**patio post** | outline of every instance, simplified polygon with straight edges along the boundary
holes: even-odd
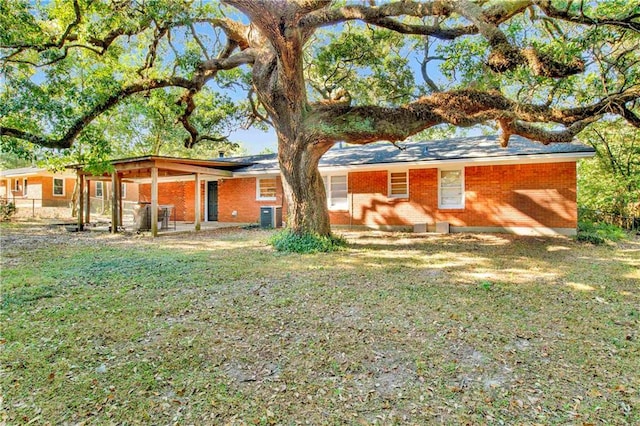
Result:
[[[111,231],[113,234],[117,233],[118,219],[118,208],[119,202],[118,204],[117,189],[117,173],[113,171],[112,176],[111,182],[112,180],[111,191],[111,199],[112,203],[111,210]]]
[[[84,193],[83,189],[84,185],[84,174],[80,172],[77,175],[77,184],[78,188],[77,199],[77,223],[78,231],[84,231],[84,221],[83,223],[84,215]]]
[[[155,167],[151,167],[151,228],[152,236],[157,238],[158,232],[158,168],[154,166]]]
[[[120,176],[118,176],[118,186],[117,190],[118,196],[118,201],[119,209],[118,207],[119,217],[119,225],[123,227],[123,210],[122,189],[122,182],[120,178]]]
[[[195,230],[200,232],[201,226],[201,187],[200,189],[201,184],[200,173],[196,173],[195,176]]]
[[[85,224],[91,223],[90,222],[90,211],[91,207],[90,192],[90,188],[91,180],[87,179],[86,180],[85,190],[86,198],[86,203],[85,220]]]

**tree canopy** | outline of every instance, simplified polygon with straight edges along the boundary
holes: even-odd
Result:
[[[337,140],[362,145],[382,140],[398,142],[441,125],[460,127],[487,125],[499,130],[503,146],[514,133],[544,143],[567,143],[593,122],[615,116],[639,128],[638,101],[640,94],[640,5],[637,1],[615,0],[596,2],[561,0],[479,0],[368,2],[316,0],[225,0],[220,3],[188,0],[58,0],[41,7],[28,2],[0,1],[0,53],[4,82],[0,115],[0,139],[4,149],[18,149],[25,141],[46,148],[68,148],[84,137],[88,144],[112,144],[112,135],[104,127],[126,115],[133,124],[141,109],[161,104],[154,113],[171,111],[187,147],[222,138],[227,116],[273,126],[278,137],[278,153],[285,195],[289,206],[289,226],[296,232],[330,233],[323,183],[317,169],[318,160]],[[232,93],[226,103],[223,93]]]

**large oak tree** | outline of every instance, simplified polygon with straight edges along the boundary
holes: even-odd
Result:
[[[331,234],[324,185],[317,166],[322,155],[338,140],[362,145],[381,140],[399,142],[441,124],[463,127],[479,124],[495,125],[504,146],[514,134],[546,143],[568,143],[589,124],[613,114],[639,128],[640,69],[637,48],[640,43],[640,6],[634,1],[477,0],[366,2],[315,0],[225,0],[221,3],[188,0],[59,0],[42,9],[29,4],[0,0],[0,53],[5,85],[0,113],[0,136],[4,146],[17,146],[24,141],[43,147],[68,148],[103,116],[117,116],[118,107],[134,98],[138,102],[152,91],[179,88],[177,121],[186,131],[188,147],[214,137],[197,125],[197,112],[213,107],[199,94],[211,87],[247,88],[250,119],[272,124],[278,136],[278,154],[289,216],[288,226],[299,233]],[[419,70],[425,84],[416,87],[413,70]],[[73,77],[83,72],[82,85]]]

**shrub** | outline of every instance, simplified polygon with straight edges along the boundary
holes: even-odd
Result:
[[[627,235],[624,230],[617,226],[600,222],[594,222],[586,220],[581,220],[578,225],[578,234],[576,238],[578,241],[587,242],[597,245],[605,243],[607,241],[619,241],[627,238]]]
[[[7,221],[11,220],[12,216],[15,214],[16,210],[15,204],[6,200],[0,200],[0,221]]]
[[[577,241],[590,243],[596,245],[600,245],[605,243],[606,239],[594,233],[588,232],[579,232],[576,237]]]
[[[298,234],[288,229],[286,229],[271,236],[268,243],[272,245],[276,250],[284,252],[305,253],[330,252],[343,249],[346,245],[346,240],[339,236],[323,236],[315,234]]]

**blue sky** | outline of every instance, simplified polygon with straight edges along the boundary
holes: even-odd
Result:
[[[240,143],[242,147],[246,149],[247,154],[257,154],[267,149],[269,149],[274,152],[277,150],[277,137],[273,128],[270,128],[268,133],[256,128],[250,128],[246,130],[240,129],[232,133],[229,138],[232,141]]]

